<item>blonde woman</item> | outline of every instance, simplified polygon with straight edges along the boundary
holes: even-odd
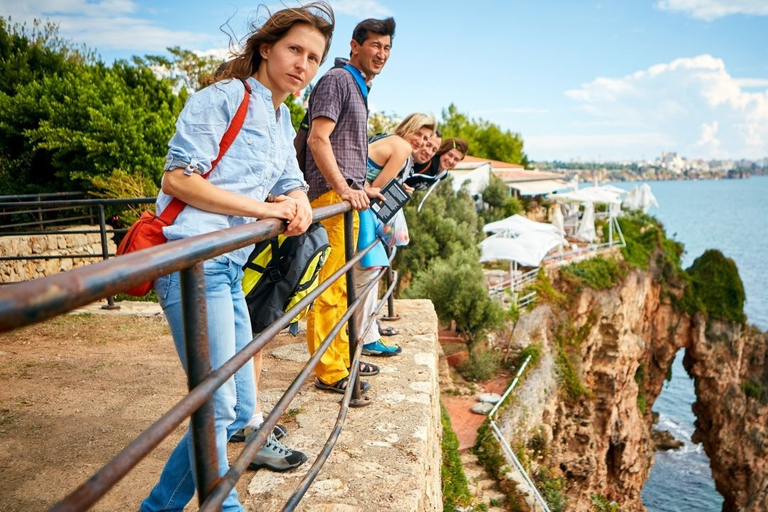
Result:
[[[381,188],[403,171],[407,176],[413,164],[412,154],[422,148],[432,136],[436,128],[436,123],[433,117],[425,114],[415,113],[406,117],[397,127],[394,134],[373,137],[369,143],[368,169],[366,180],[371,187]],[[375,317],[375,309],[378,296],[378,284],[365,297],[363,306],[355,312],[354,320],[363,345],[362,353],[369,356],[389,357],[401,352],[401,347],[383,344]],[[365,269],[358,263],[355,268],[355,285],[358,292],[364,288],[376,274],[376,269]],[[361,363],[360,371],[370,376],[378,372],[378,368],[368,363]],[[371,211],[366,214],[374,215]]]

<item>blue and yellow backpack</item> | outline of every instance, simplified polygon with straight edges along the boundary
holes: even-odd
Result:
[[[296,304],[319,285],[319,273],[331,250],[325,228],[319,223],[313,223],[304,234],[293,237],[280,236],[271,239],[258,242],[243,268],[244,272],[242,284],[251,319],[253,333],[258,334]],[[290,332],[295,335],[298,331],[298,321],[306,315],[309,308],[308,306],[296,314],[290,325]]]

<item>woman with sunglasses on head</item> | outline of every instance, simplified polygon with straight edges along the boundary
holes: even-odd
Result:
[[[333,11],[326,2],[313,2],[302,7],[279,10],[249,34],[242,52],[215,73],[214,83],[190,96],[176,123],[176,131],[170,142],[162,185],[157,202],[159,215],[175,197],[187,204],[172,224],[163,230],[168,241],[191,237],[265,218],[284,219],[287,224],[285,235],[297,235],[305,231],[313,218],[306,192],[306,186],[296,160],[290,114],[283,102],[290,93],[304,88],[315,76],[329,49],[334,23]],[[246,246],[204,262],[205,290],[211,365],[214,371],[252,340],[250,319],[242,288],[242,268],[253,246]],[[214,418],[219,475],[223,476],[229,469],[226,446],[230,435],[250,422],[257,398],[251,360],[214,393]],[[142,512],[182,511],[195,493],[192,441],[188,431],[172,452],[158,482],[141,505]],[[179,272],[156,279],[155,289],[166,316],[183,368],[187,369]],[[247,102],[245,121],[228,150],[218,158],[219,144],[245,97]],[[244,512],[234,488],[223,502],[222,511]],[[210,171],[215,160],[217,164],[206,180],[202,175]],[[268,194],[275,196],[274,202],[265,202]],[[293,459],[306,457],[295,452]]]

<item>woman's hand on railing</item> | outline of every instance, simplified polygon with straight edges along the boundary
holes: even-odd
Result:
[[[293,192],[288,194],[296,203],[296,213],[284,232],[285,236],[296,236],[305,232],[309,227],[312,222],[313,218],[312,208],[306,195],[303,191],[298,191],[295,193]]]

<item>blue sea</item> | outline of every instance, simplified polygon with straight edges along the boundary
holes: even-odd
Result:
[[[659,208],[653,208],[648,212],[663,222],[667,235],[686,245],[682,264],[686,268],[708,248],[718,249],[736,262],[748,298],[745,308],[749,323],[768,331],[768,238],[768,177],[752,177],[742,180],[711,180],[648,182],[659,203]],[[685,445],[680,451],[656,452],[654,465],[642,494],[643,502],[649,512],[720,512],[723,500],[715,489],[708,460],[702,446],[691,443],[695,417],[690,407],[695,400],[693,383],[682,366],[683,351],[679,351],[674,362],[671,381],[665,383],[661,394],[652,409],[660,414],[659,428],[668,430]],[[613,183],[621,188],[630,189],[634,183]]]

